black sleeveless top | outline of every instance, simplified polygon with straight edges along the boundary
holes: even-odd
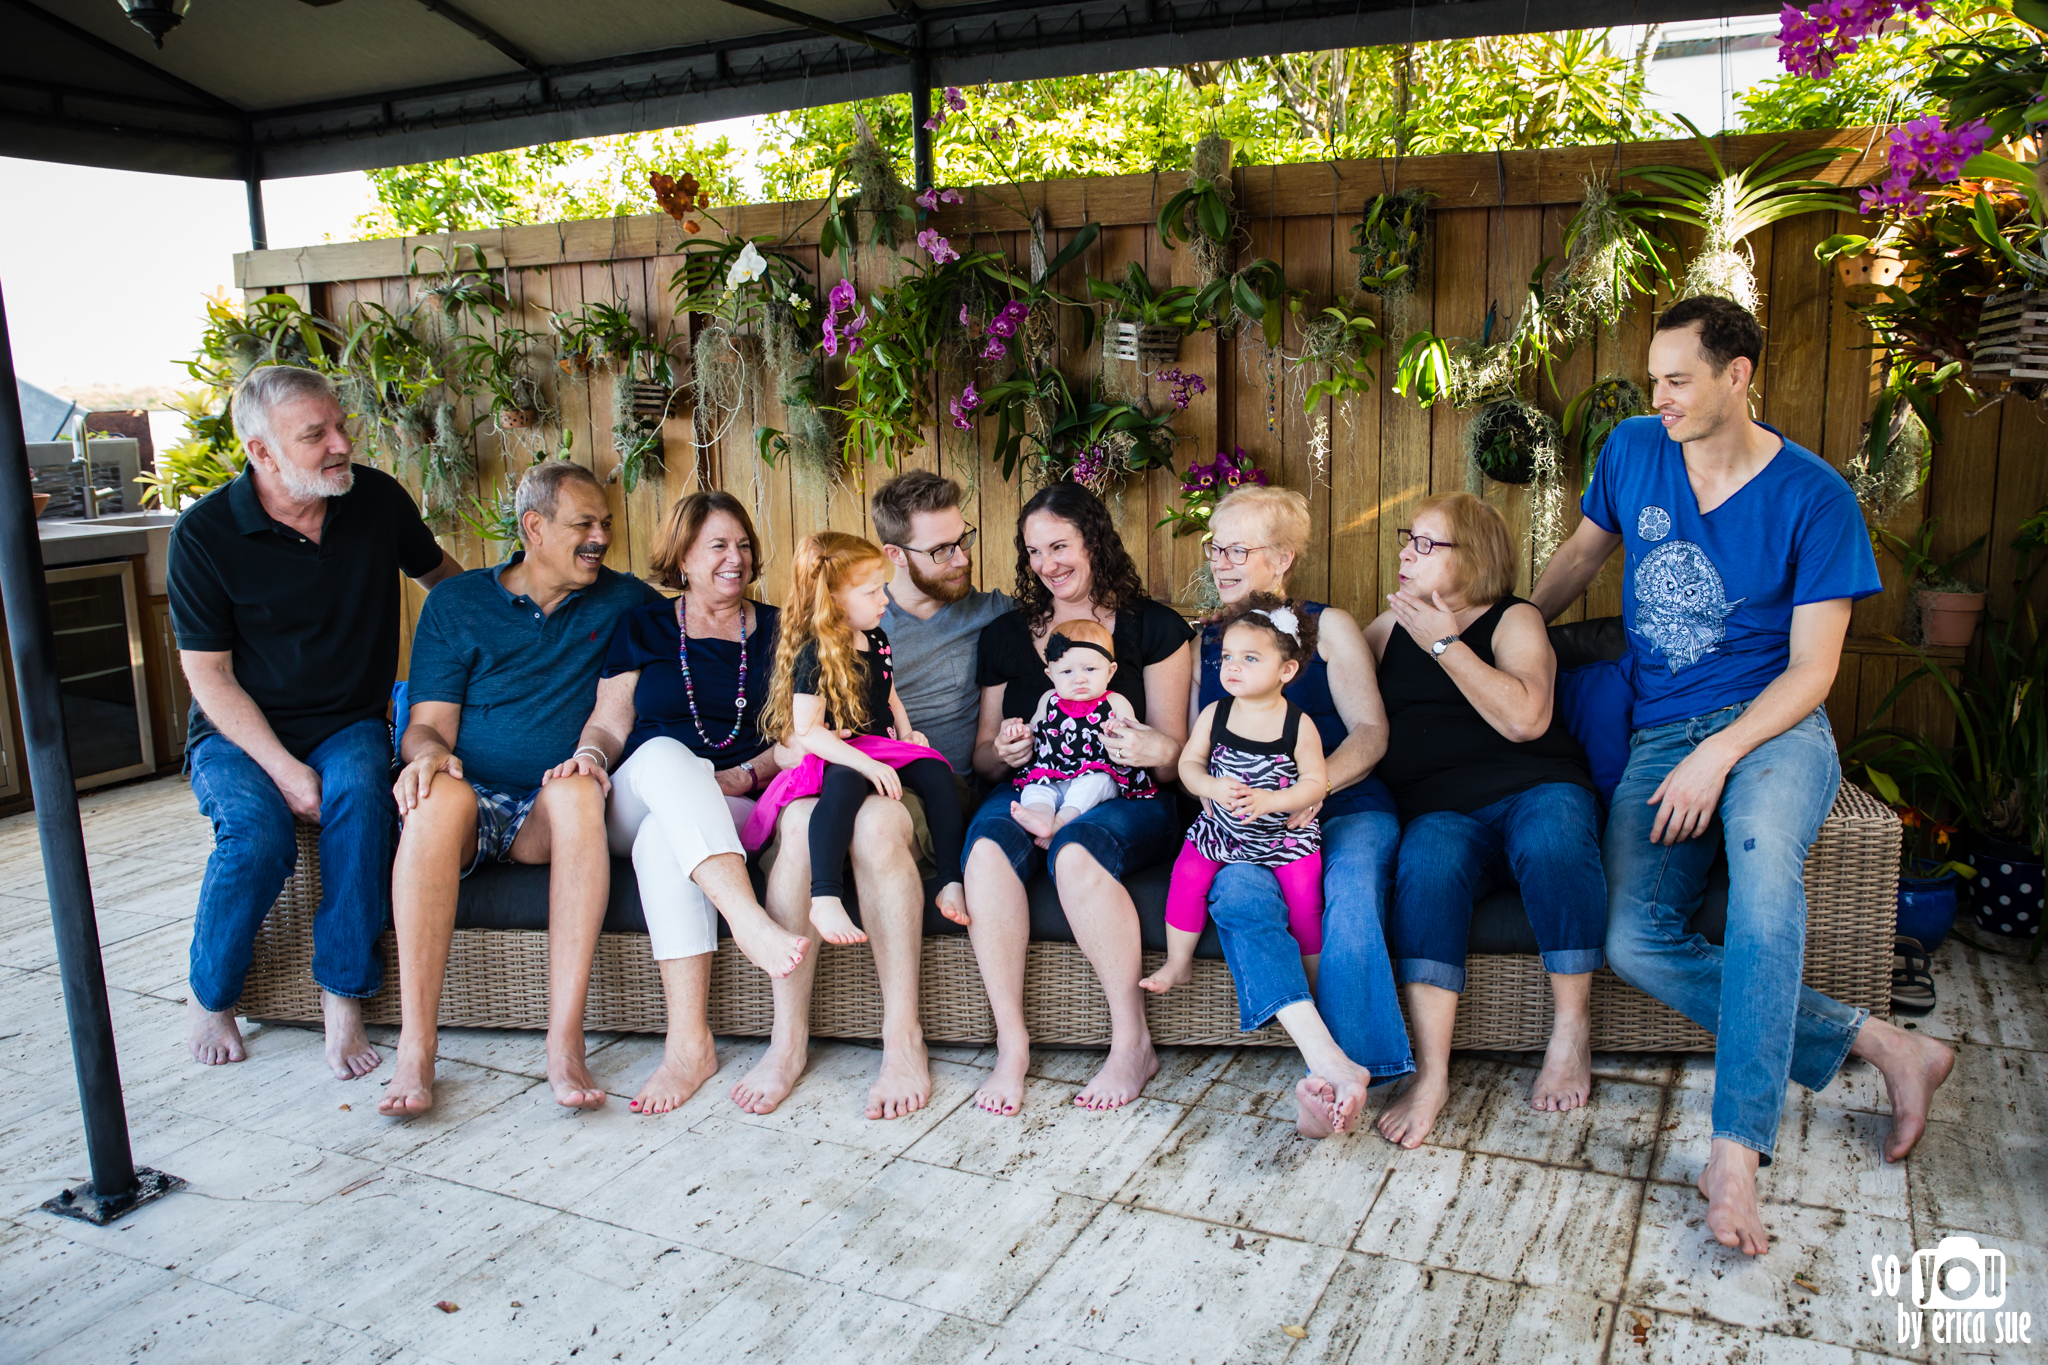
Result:
[[[1594,791],[1586,756],[1554,705],[1549,731],[1536,740],[1520,743],[1509,740],[1481,716],[1440,664],[1398,624],[1390,634],[1380,666],[1379,683],[1391,726],[1388,752],[1374,771],[1393,791],[1403,822],[1435,811],[1473,812],[1508,797],[1546,783],[1569,783]],[[1509,595],[1499,600],[1460,634],[1460,640],[1488,665],[1493,666],[1492,636],[1507,608],[1525,600]]]

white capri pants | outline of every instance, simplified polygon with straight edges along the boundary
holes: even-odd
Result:
[[[607,810],[608,844],[613,855],[631,854],[655,961],[713,953],[717,947],[717,910],[690,876],[704,859],[723,853],[746,856],[738,832],[755,804],[749,799],[726,796],[717,785],[714,765],[671,737],[655,736],[639,746],[611,778],[612,791]]]

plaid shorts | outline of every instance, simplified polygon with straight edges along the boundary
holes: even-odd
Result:
[[[476,787],[478,844],[474,858],[461,874],[465,878],[487,861],[510,862],[512,846],[536,802],[540,788],[520,796],[479,785]]]

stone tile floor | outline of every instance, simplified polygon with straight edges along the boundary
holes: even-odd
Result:
[[[722,1075],[676,1115],[640,1119],[624,1106],[658,1055],[650,1037],[594,1036],[594,1063],[615,1101],[580,1116],[550,1103],[537,1033],[446,1034],[438,1110],[405,1124],[375,1114],[378,1080],[334,1082],[310,1030],[252,1026],[248,1063],[207,1070],[180,1046],[183,964],[208,835],[183,784],[173,779],[88,796],[86,826],[136,1159],[186,1178],[188,1188],[104,1230],[52,1217],[37,1204],[85,1175],[80,1122],[32,820],[0,821],[0,1361],[466,1361],[1261,1362],[1418,1361],[1813,1362],[2048,1360],[2048,1346],[1899,1344],[1894,1302],[1872,1298],[1869,1261],[1966,1233],[2008,1255],[2010,1309],[2032,1312],[2032,1342],[2048,1339],[2048,989],[2039,966],[1950,942],[1936,961],[1941,1007],[1919,1027],[1958,1046],[1959,1066],[1911,1163],[1885,1166],[1883,1088],[1860,1063],[1824,1095],[1794,1094],[1765,1186],[1774,1250],[1754,1265],[1710,1242],[1693,1187],[1708,1131],[1711,1071],[1703,1057],[1601,1056],[1593,1104],[1561,1117],[1526,1110],[1531,1057],[1461,1056],[1455,1097],[1430,1146],[1404,1153],[1368,1135],[1314,1145],[1293,1134],[1292,1052],[1178,1049],[1141,1103],[1099,1116],[1067,1104],[1093,1062],[1087,1053],[1042,1054],[1022,1117],[993,1119],[968,1103],[989,1053],[939,1048],[931,1107],[899,1123],[868,1123],[859,1114],[875,1053],[863,1044],[819,1043],[806,1082],[777,1115],[748,1117],[723,1098],[760,1043],[724,1041]]]

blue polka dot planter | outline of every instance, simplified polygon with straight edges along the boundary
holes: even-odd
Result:
[[[2007,937],[2030,938],[2038,931],[2048,898],[2048,875],[2041,860],[2025,847],[1979,838],[1970,851],[1970,859],[1978,875],[1967,883],[1967,895],[1976,925],[1981,931]]]

